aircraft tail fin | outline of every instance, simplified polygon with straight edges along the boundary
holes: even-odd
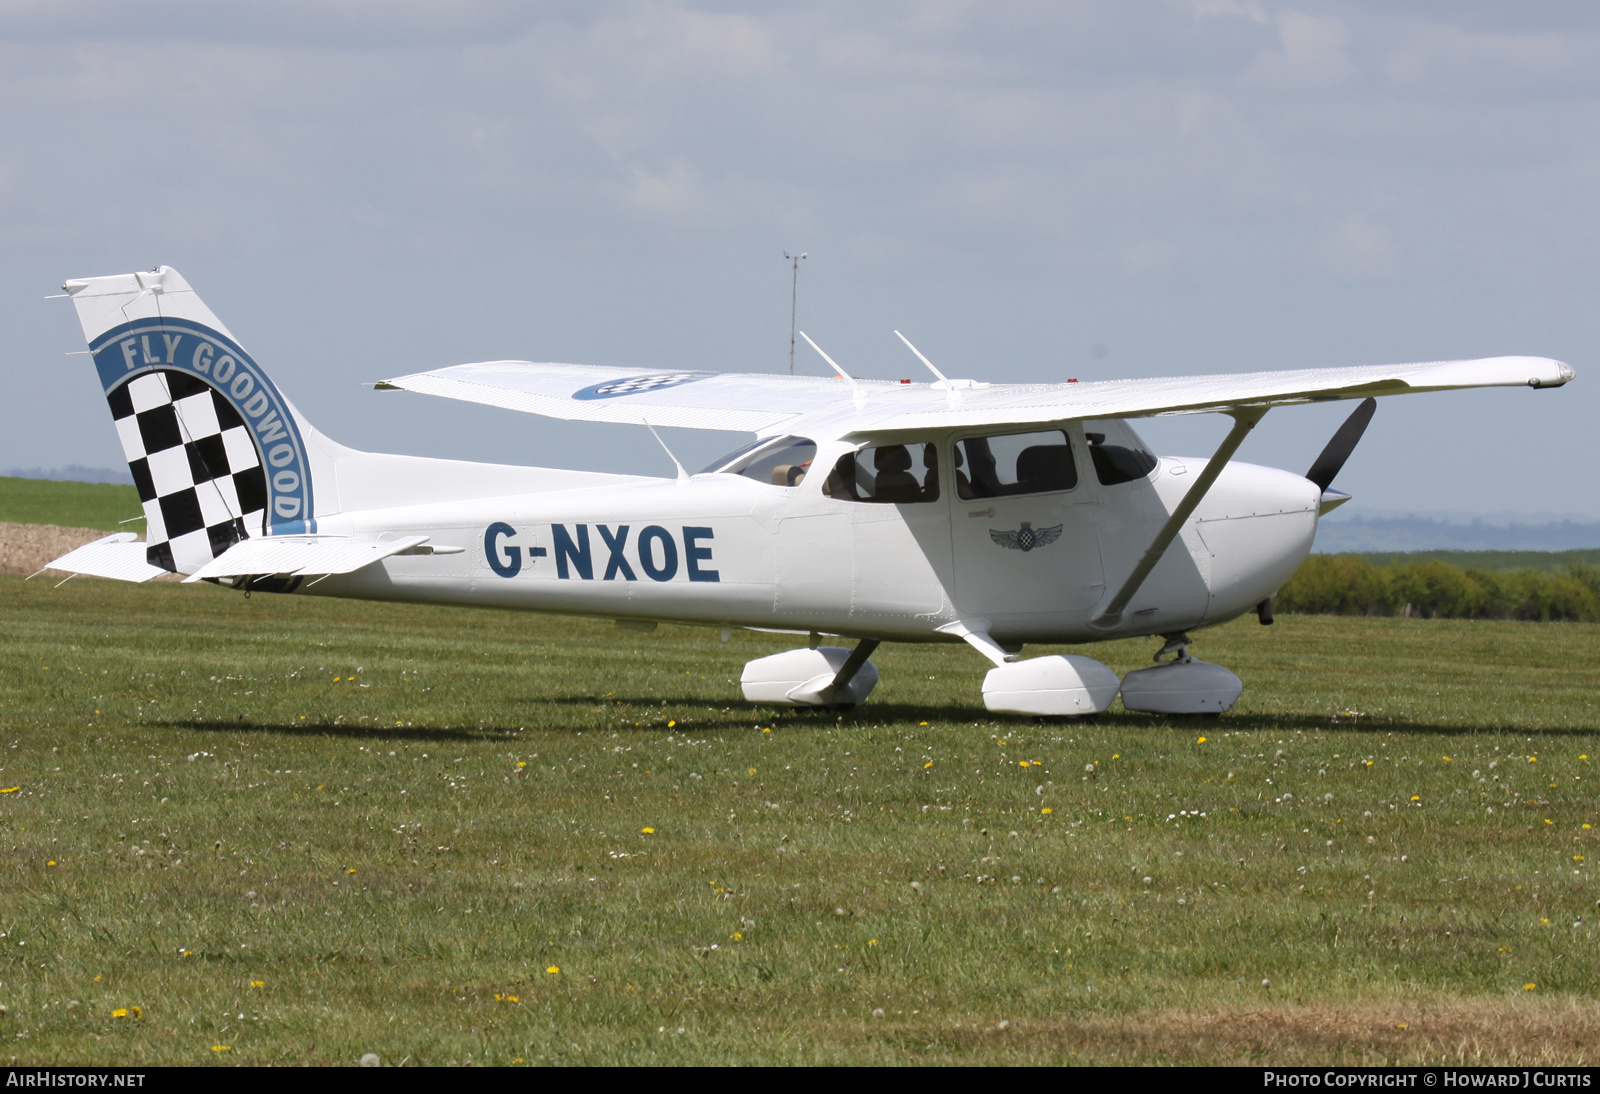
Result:
[[[193,573],[242,540],[259,536],[315,533],[317,511],[316,486],[325,484],[337,510],[337,488],[331,462],[338,447],[316,433],[176,271],[164,266],[147,272],[68,281],[63,287],[74,303],[146,514],[147,562],[170,572]]]

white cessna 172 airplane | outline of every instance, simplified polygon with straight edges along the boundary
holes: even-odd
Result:
[[[645,630],[665,621],[810,635],[809,646],[748,662],[741,680],[747,700],[801,706],[851,705],[867,699],[879,674],[868,658],[880,641],[964,641],[993,662],[982,689],[989,710],[1032,715],[1088,715],[1106,710],[1120,693],[1126,709],[1177,714],[1223,713],[1243,688],[1234,673],[1188,656],[1188,632],[1254,611],[1270,624],[1272,596],[1308,556],[1320,515],[1347,498],[1329,485],[1360,438],[1379,395],[1491,386],[1560,387],[1575,376],[1569,365],[1538,357],[1081,383],[1006,385],[947,378],[918,352],[934,383],[855,380],[831,362],[837,378],[636,369],[506,361],[466,364],[390,379],[379,385],[565,419],[752,432],[757,438],[699,473],[666,479],[365,453],[334,443],[305,420],[174,269],[67,281],[144,507],[146,543],[120,532],[51,562],[53,569],[139,581],[171,572],[237,589],[602,615]],[[1230,460],[1248,432],[1271,407],[1334,399],[1363,400],[1305,476]],[[1133,417],[1206,412],[1228,414],[1235,424],[1210,460],[1153,456],[1129,424]],[[1119,677],[1103,664],[1080,654],[1017,659],[1024,643],[1074,643],[1153,634],[1167,639],[1153,666]],[[820,645],[824,634],[855,639],[854,649]]]

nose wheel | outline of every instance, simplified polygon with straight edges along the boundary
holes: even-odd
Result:
[[[1121,694],[1124,707],[1131,711],[1173,715],[1219,715],[1231,709],[1242,695],[1242,680],[1222,666],[1193,658],[1189,651],[1190,640],[1187,634],[1164,635],[1165,643],[1154,656],[1155,665],[1128,673],[1122,681]]]

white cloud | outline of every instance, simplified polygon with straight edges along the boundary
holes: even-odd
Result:
[[[1342,221],[1330,234],[1326,243],[1326,253],[1336,271],[1347,276],[1382,279],[1395,276],[1399,254],[1390,231],[1384,226],[1362,216],[1351,216]]]
[[[1353,73],[1347,50],[1352,36],[1347,26],[1341,19],[1317,16],[1294,9],[1283,9],[1276,16],[1282,51],[1264,55],[1257,66],[1257,74],[1264,82],[1309,87],[1324,87],[1342,82]]]

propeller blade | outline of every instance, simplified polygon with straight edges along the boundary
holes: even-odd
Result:
[[[1376,399],[1368,396],[1339,428],[1304,476],[1326,492],[1362,437],[1374,413],[1376,406]]]

